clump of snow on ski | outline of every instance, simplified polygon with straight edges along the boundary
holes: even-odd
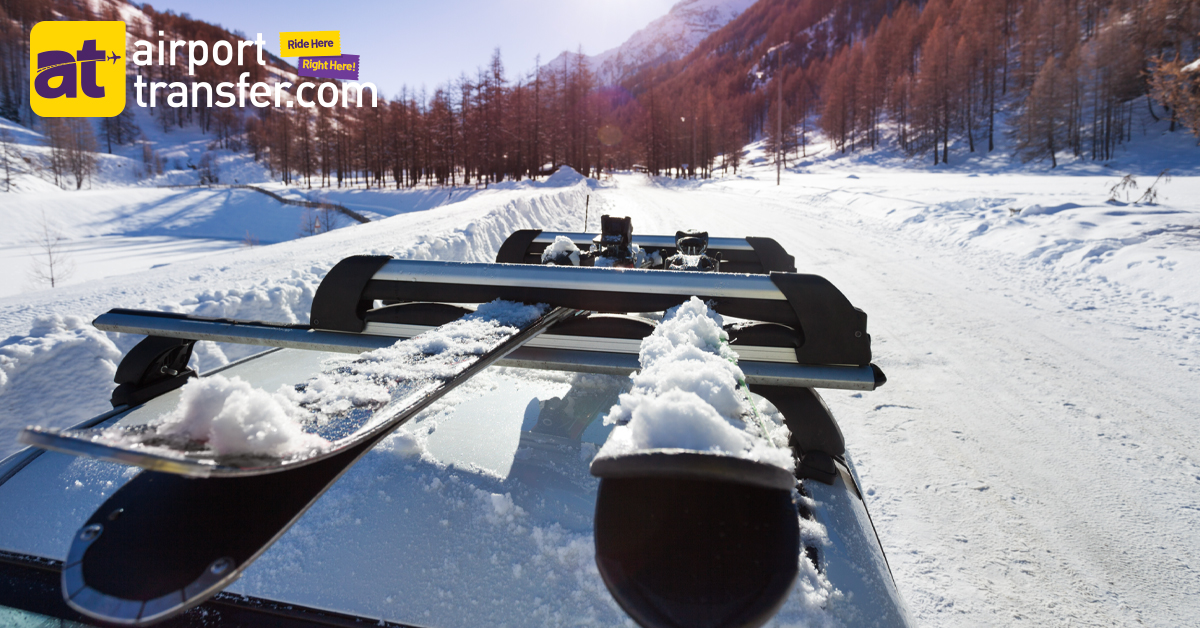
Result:
[[[325,438],[304,431],[300,426],[306,412],[282,393],[272,393],[256,388],[241,378],[214,375],[188,382],[183,388],[178,406],[162,418],[156,436],[169,439],[177,437],[185,442],[205,443],[210,451],[217,456],[266,455],[281,457],[326,449],[331,444]]]
[[[312,419],[319,432],[326,426],[344,419],[356,409],[377,410],[387,405],[400,405],[462,371],[470,364],[468,358],[486,353],[541,315],[545,308],[497,300],[482,305],[472,314],[391,346],[364,353],[356,359],[331,359],[326,369],[308,382],[287,393],[290,399],[314,414]]]
[[[744,377],[723,327],[724,319],[696,297],[668,311],[654,332],[642,342],[639,359],[642,368],[633,378],[631,391],[621,396],[604,421],[616,425],[595,458],[617,457],[655,449],[691,449],[748,459],[794,471],[794,461],[788,443],[790,433],[776,407],[762,400],[760,408],[748,393]],[[773,619],[773,626],[839,626],[834,610],[845,597],[805,555],[799,555],[798,572],[791,594]],[[822,524],[802,518],[798,519],[804,546],[825,547],[831,542]],[[798,494],[794,499],[812,501]]]
[[[480,306],[476,312],[407,340],[351,358],[337,358],[327,361],[322,373],[295,387],[282,386],[275,394],[255,388],[240,378],[216,375],[190,381],[183,388],[178,406],[158,420],[132,431],[118,425],[101,431],[100,442],[122,447],[145,447],[166,455],[254,456],[281,459],[300,459],[331,450],[391,417],[389,410],[405,408],[472,364],[471,357],[486,353],[539,317],[545,308],[497,300]]]
[[[771,420],[762,420],[745,390],[743,373],[736,363],[737,355],[729,346],[722,318],[698,298],[692,297],[689,301],[669,310],[653,333],[643,340],[639,356],[641,370],[633,376],[633,390],[622,395],[604,421],[617,425],[596,458],[618,457],[643,451],[661,449],[682,449],[717,453],[774,465],[790,471],[794,469],[792,454],[787,445],[790,433],[777,415],[765,415]]]
[[[555,241],[543,250],[541,260],[543,264],[557,260],[561,257],[569,258],[573,266],[579,266],[580,262],[580,250],[569,237],[559,235],[555,237]]]

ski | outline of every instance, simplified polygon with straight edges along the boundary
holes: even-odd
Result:
[[[578,312],[568,308],[555,308],[543,314],[541,307],[498,301],[481,305],[478,311],[404,341],[351,358],[331,360],[322,373],[282,394],[256,390],[245,383],[220,377],[193,379],[185,385],[177,410],[149,423],[68,430],[28,427],[19,436],[23,443],[45,449],[192,477],[237,477],[276,473],[329,458],[392,430],[467,379],[537,336],[544,330]]]
[[[453,372],[443,379],[425,377],[401,383],[398,402],[385,406],[386,416],[340,440],[335,448],[300,460],[263,467],[260,460],[252,466],[236,467],[225,461],[209,464],[209,458],[168,458],[173,469],[208,469],[207,477],[196,478],[197,473],[143,471],[119,489],[88,520],[74,537],[62,574],[64,596],[71,607],[92,618],[117,624],[144,625],[160,621],[201,603],[230,584],[307,511],[309,507],[362,456],[398,426],[456,386],[554,324],[578,313],[568,308],[554,308],[517,328],[501,325],[478,341],[489,346],[483,353],[444,352],[434,355],[435,366]],[[437,342],[446,338],[419,337],[399,343],[390,354],[368,353],[351,363],[360,367],[373,359],[392,357],[408,343]],[[437,329],[442,336],[454,333],[457,321]],[[354,418],[355,410],[335,415]],[[111,459],[92,450],[87,455]],[[355,369],[342,365],[348,375]]]
[[[800,546],[798,515],[791,493],[797,485],[790,430],[785,417],[764,417],[746,384],[721,318],[696,298],[667,311],[657,329],[642,342],[639,373],[633,376],[631,388],[605,418],[617,425],[592,462],[589,471],[600,479],[593,524],[597,567],[614,600],[642,626],[757,626],[766,622],[784,602],[797,575]]]

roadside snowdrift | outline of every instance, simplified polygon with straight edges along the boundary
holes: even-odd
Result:
[[[577,230],[582,224],[584,199],[590,188],[583,176],[560,174],[555,186],[516,183],[509,189],[483,191],[433,211],[415,212],[277,245],[241,248],[223,257],[171,264],[133,275],[117,277],[0,300],[0,334],[8,335],[1,348],[6,382],[0,392],[0,437],[0,457],[18,449],[14,434],[27,424],[65,427],[106,410],[116,362],[142,337],[97,332],[87,323],[98,314],[116,307],[150,309],[209,316],[305,324],[315,291],[324,273],[342,258],[357,254],[391,255],[398,258],[491,262],[504,239],[515,229]],[[255,352],[259,348],[198,342],[193,364],[203,372]],[[91,355],[102,356],[104,368],[94,368],[85,361],[54,358],[62,343],[87,343]],[[48,316],[65,321],[55,328],[35,321]],[[68,380],[73,391],[58,394]],[[604,206],[593,199],[593,213]]]
[[[19,448],[16,437],[22,427],[44,420],[49,424],[65,426],[106,410],[107,401],[114,386],[112,380],[122,353],[107,336],[90,325],[90,320],[77,316],[50,315],[36,320],[26,336],[12,337],[0,343],[0,458]]]

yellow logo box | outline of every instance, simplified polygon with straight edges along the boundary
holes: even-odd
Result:
[[[341,48],[340,31],[300,31],[298,32],[280,32],[280,57],[313,56],[341,56]]]
[[[43,117],[112,117],[122,113],[126,102],[126,68],[125,61],[126,27],[123,21],[44,21],[36,24],[30,34],[30,104],[36,114]]]

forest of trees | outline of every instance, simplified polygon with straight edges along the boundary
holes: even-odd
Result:
[[[588,175],[617,164],[608,152],[602,125],[603,101],[585,64],[543,68],[514,81],[507,78],[498,50],[489,64],[472,79],[463,77],[453,84],[436,88],[432,94],[403,90],[397,97],[372,108],[265,109],[261,115],[248,117],[244,123],[247,146],[286,181],[314,185],[341,185],[347,182],[376,186],[410,186],[418,184],[465,185],[531,177],[566,163]]]
[[[761,137],[786,160],[806,154],[818,129],[833,150],[848,152],[891,146],[915,158],[948,164],[961,152],[987,152],[1003,146],[1024,160],[1043,160],[1052,168],[1065,153],[1079,159],[1107,160],[1134,134],[1134,107],[1200,134],[1200,71],[1194,63],[1200,43],[1200,1],[1189,0],[761,0],[683,59],[649,68],[615,86],[600,86],[579,53],[517,74],[505,69],[499,49],[485,67],[428,91],[405,88],[376,107],[210,109],[202,107],[156,108],[156,122],[165,130],[193,123],[212,135],[215,146],[249,151],[284,182],[313,186],[469,185],[539,176],[565,164],[593,177],[606,169],[640,165],[657,174],[704,177],[739,168],[744,145]],[[40,19],[105,19],[71,0],[0,0],[0,115],[32,127],[53,127],[27,110],[27,33]],[[161,30],[171,39],[233,40],[236,36],[218,27],[143,5],[147,23],[128,25],[135,37],[155,42]],[[205,65],[191,78],[177,65],[136,68],[152,80],[218,82],[250,70],[252,82],[295,69],[272,56],[271,68]],[[100,149],[138,140],[127,116],[102,123]]]
[[[1183,69],[1200,54],[1200,1],[1187,0],[787,0],[757,3],[727,27],[714,34],[685,59],[634,78],[629,86],[651,85],[670,106],[712,98],[721,114],[736,121],[740,141],[766,137],[770,154],[777,144],[787,152],[807,150],[809,122],[819,127],[832,147],[839,151],[875,150],[886,139],[906,154],[938,164],[953,159],[952,151],[992,151],[1003,145],[1023,160],[1044,160],[1052,168],[1064,152],[1083,159],[1106,161],[1134,132],[1134,107],[1143,107],[1148,116],[1169,119],[1171,131],[1182,124],[1200,135],[1200,73]],[[776,115],[783,118],[781,137],[776,138]],[[782,111],[775,111],[779,89],[783,91]]]
[[[931,0],[922,7],[902,4],[863,40],[834,54],[823,90],[825,101],[820,124],[841,151],[876,143],[881,123],[889,122],[900,146],[911,154],[928,154],[934,164],[951,160],[951,143],[970,152],[995,149],[998,133],[1010,133],[1016,153],[1025,160],[1044,159],[1055,165],[1058,152],[1095,160],[1106,160],[1133,134],[1133,107],[1140,103],[1153,117],[1165,116],[1180,123],[1175,109],[1142,97],[1147,91],[1160,61],[1195,56],[1200,36],[1200,4],[1192,0]]]

